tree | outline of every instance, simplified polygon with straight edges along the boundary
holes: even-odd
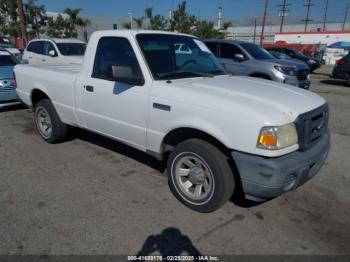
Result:
[[[147,17],[149,21],[149,25],[148,29],[155,30],[163,30],[165,29],[167,24],[167,20],[162,16],[158,14],[154,16],[153,13],[153,7],[148,7],[144,10],[146,17]]]
[[[131,23],[129,22],[123,22],[122,25],[123,28],[126,29],[131,29]]]
[[[2,21],[2,25],[0,28],[0,33],[3,35],[10,35],[15,37],[19,37],[20,35],[20,31],[19,24],[17,20],[17,5],[16,1],[10,0],[0,0],[0,16]]]
[[[133,18],[133,20],[134,20],[136,24],[138,29],[142,29],[143,27],[143,22],[145,18],[144,15],[143,17],[137,18]]]
[[[26,22],[25,14],[24,13],[22,0],[16,0],[17,9],[17,13],[19,20],[19,29],[20,35],[22,39],[27,39]]]
[[[173,31],[175,30],[181,33],[193,34],[194,27],[197,22],[197,18],[193,15],[188,14],[186,10],[186,1],[182,1],[178,6],[176,10],[173,13],[172,18],[170,22],[170,30]]]
[[[202,21],[197,21],[195,29],[193,32],[193,34],[200,38],[223,38],[223,34],[218,31],[220,30],[216,30],[214,27],[214,22],[209,21],[205,20],[200,20]]]
[[[46,24],[45,24],[48,18],[47,19],[45,8],[43,5],[39,6],[37,6],[35,2],[38,0],[29,0],[27,4],[25,4],[26,13],[28,28],[28,33],[30,38],[37,37],[41,36],[39,35],[45,33],[45,29],[44,28]]]
[[[66,8],[63,13],[68,15],[68,17],[66,20],[66,24],[65,37],[77,37],[78,33],[77,32],[77,27],[84,27],[90,24],[90,20],[81,18],[79,15],[79,13],[83,10],[79,8],[77,9]]]
[[[78,34],[77,27],[83,27],[84,30],[86,30],[86,26],[90,25],[91,23],[89,19],[85,19],[79,16],[79,14],[83,9],[76,9],[66,8],[63,15],[59,14],[55,19],[53,18],[48,19],[48,27],[46,32],[48,36],[52,37],[63,38],[72,38],[70,37],[76,38]]]

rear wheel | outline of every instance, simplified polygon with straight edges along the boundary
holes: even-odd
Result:
[[[179,201],[189,208],[199,212],[211,212],[216,210],[228,200],[232,195],[235,187],[233,174],[226,155],[221,152],[218,148],[202,140],[196,139],[191,139],[178,144],[170,155],[168,161],[167,168],[169,180],[169,185],[172,191]]]
[[[34,117],[37,130],[42,138],[49,143],[56,143],[62,141],[66,136],[67,130],[67,126],[63,123],[61,121],[52,103],[49,99],[43,99],[38,102],[35,107],[35,115]]]
[[[346,79],[346,82],[347,86],[350,86],[350,74],[349,74]]]

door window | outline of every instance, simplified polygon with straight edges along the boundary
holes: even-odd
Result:
[[[44,50],[44,54],[48,56],[49,56],[49,52],[53,50],[57,55],[57,53],[54,46],[51,42],[47,41],[45,41]]]
[[[211,42],[205,42],[206,45],[210,50],[213,54],[217,55],[217,43]]]
[[[113,81],[113,66],[119,67],[129,71],[132,76],[139,79],[143,78],[141,70],[137,59],[132,47],[130,43],[126,38],[118,37],[102,37],[99,41],[97,47],[93,70],[92,77],[107,80]]]
[[[220,52],[220,56],[223,58],[230,59],[234,59],[234,57],[236,54],[240,54],[246,57],[244,53],[243,53],[241,49],[236,46],[232,44],[228,44],[224,43],[222,44],[221,45]]]
[[[27,51],[39,54],[45,54],[44,46],[44,42],[42,41],[36,41],[32,42],[28,45],[27,50]]]

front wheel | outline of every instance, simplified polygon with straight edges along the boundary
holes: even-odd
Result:
[[[46,142],[51,143],[56,143],[62,141],[66,136],[67,130],[67,126],[63,123],[61,121],[52,103],[49,99],[43,99],[36,104],[34,112],[36,113],[34,117],[37,130],[41,136]]]
[[[210,212],[214,211],[224,204],[232,195],[235,187],[234,179],[232,170],[228,162],[228,157],[217,148],[211,144],[199,139],[191,139],[178,144],[170,155],[168,160],[167,167],[169,185],[172,191],[179,201],[189,208],[199,212]]]

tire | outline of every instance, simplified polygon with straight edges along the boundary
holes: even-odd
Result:
[[[62,141],[65,139],[67,132],[67,125],[61,122],[57,113],[52,103],[49,99],[43,99],[38,102],[35,107],[34,112],[34,119],[37,131],[44,140],[49,143],[57,143]]]
[[[235,186],[234,176],[226,155],[213,145],[200,139],[189,139],[177,145],[171,153],[168,159],[167,165],[168,181],[170,189],[179,201],[190,209],[204,213],[213,212],[224,204],[233,194]]]
[[[348,75],[348,77],[346,79],[346,85],[349,86],[350,86],[350,75]]]

